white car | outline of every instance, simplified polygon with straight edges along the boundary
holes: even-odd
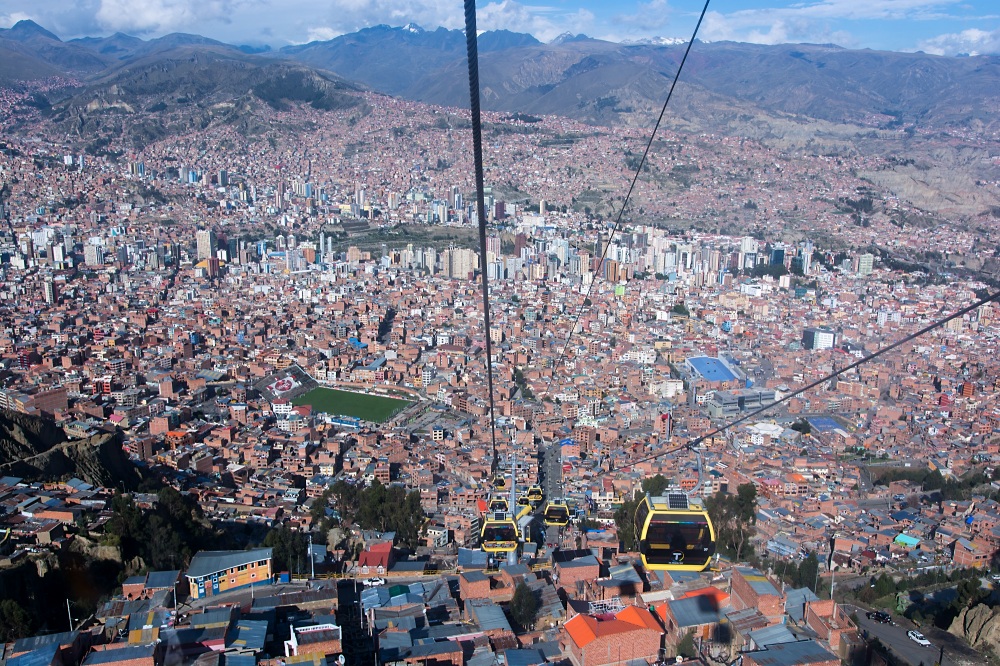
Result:
[[[362,581],[364,586],[368,587],[385,585],[387,581],[383,578],[377,577],[372,577]]]
[[[920,632],[915,630],[911,630],[907,632],[908,638],[913,641],[922,646],[932,646],[931,642]]]

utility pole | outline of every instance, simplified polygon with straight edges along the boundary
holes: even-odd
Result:
[[[69,629],[71,632],[74,630],[74,626],[73,619],[71,614],[70,605],[70,601],[67,596],[66,601],[67,615],[69,623]]]
[[[310,578],[315,580],[315,565],[312,548],[312,535],[310,531],[309,538],[309,547],[308,554],[310,562],[311,573]]]

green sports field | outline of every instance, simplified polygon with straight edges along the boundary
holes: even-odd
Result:
[[[316,412],[324,412],[332,415],[343,416],[353,416],[369,422],[381,423],[389,419],[394,413],[410,404],[410,401],[379,396],[318,387],[293,400],[293,404],[298,405],[310,404]]]

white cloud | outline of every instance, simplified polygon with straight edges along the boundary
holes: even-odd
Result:
[[[324,41],[328,41],[344,33],[329,27],[323,26],[321,27],[309,28],[305,42]]]
[[[635,13],[627,14],[618,14],[612,18],[612,22],[640,32],[644,35],[649,35],[651,31],[655,31],[667,26],[670,22],[674,12],[667,0],[651,0],[647,2],[638,2]]]
[[[513,0],[503,0],[499,2],[492,2],[477,9],[477,28],[484,30],[499,30],[504,29],[516,32],[529,33],[542,41],[548,41],[566,32],[579,33],[590,33],[594,27],[594,14],[586,9],[580,9],[574,12],[566,12],[553,7],[524,5]]]
[[[985,54],[1000,54],[1000,29],[992,31],[986,31],[978,29],[969,29],[956,33],[945,34],[920,42],[919,49],[931,54],[952,56],[962,54],[974,55]]]
[[[7,28],[11,27],[20,21],[25,20],[33,20],[32,15],[22,12],[15,12],[8,13],[0,13],[0,27]]]
[[[790,42],[835,43],[845,46],[857,46],[856,41],[849,33],[834,29],[834,23],[840,21],[904,21],[940,19],[949,7],[960,7],[961,0],[820,0],[811,2],[804,2],[784,7],[757,8],[726,13],[708,12],[701,33],[704,39],[712,41],[728,40],[767,44]]]
[[[176,31],[196,31],[208,22],[229,23],[237,13],[255,3],[247,0],[147,0],[140,2],[133,0],[101,0],[96,15],[97,22],[107,30],[128,32],[136,34],[161,34]]]

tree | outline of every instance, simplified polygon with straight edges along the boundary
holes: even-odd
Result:
[[[706,501],[706,507],[715,529],[717,546],[719,550],[738,561],[742,559],[744,552],[752,553],[753,549],[749,542],[755,532],[757,501],[756,487],[751,483],[738,485],[737,495],[727,495],[721,491]]]
[[[645,479],[642,481],[642,487],[645,492],[654,497],[662,495],[665,490],[670,484],[666,478],[659,474]]]
[[[800,418],[794,423],[790,427],[791,429],[806,435],[811,434],[811,425],[808,420],[804,418]]]
[[[272,548],[272,556],[275,571],[289,571],[297,573],[301,573],[306,562],[307,539],[300,532],[291,530],[287,524],[282,524],[280,528],[270,530],[264,539],[263,546]]]
[[[819,562],[816,553],[811,551],[799,564],[795,582],[796,587],[807,587],[817,594]]]
[[[634,551],[638,545],[634,529],[634,518],[636,509],[640,500],[634,499],[626,501],[615,511],[614,518],[619,539],[625,551]]]
[[[698,653],[694,641],[694,630],[689,630],[677,645],[677,655],[690,659],[694,659],[698,657]]]
[[[537,611],[537,601],[532,591],[522,578],[515,589],[510,605],[510,612],[513,620],[524,630],[530,630],[534,623]]]
[[[7,642],[26,637],[32,633],[32,619],[29,613],[25,610],[15,601],[11,599],[0,600],[0,641]]]

